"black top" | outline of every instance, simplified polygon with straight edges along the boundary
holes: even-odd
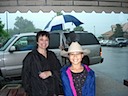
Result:
[[[33,52],[29,52],[23,61],[22,76],[23,88],[24,86],[25,91],[29,94],[31,95],[29,96],[49,96],[55,94],[59,94],[59,86],[60,74],[59,69],[60,71],[61,66],[55,54],[51,51],[47,51],[47,58],[46,58],[36,50],[31,51]],[[48,79],[42,79],[39,77],[39,73],[45,71],[46,71],[49,70],[52,72],[52,76],[47,78]]]
[[[77,93],[77,96],[82,96],[82,89],[83,85],[85,82],[87,74],[87,71],[84,69],[82,72],[78,73],[70,72],[72,73],[74,85]]]

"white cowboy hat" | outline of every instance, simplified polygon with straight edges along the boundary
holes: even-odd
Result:
[[[62,50],[61,52],[61,56],[68,57],[68,54],[72,52],[81,52],[85,55],[89,54],[90,52],[90,50],[88,49],[83,50],[81,46],[78,42],[72,42],[68,49],[68,51]]]

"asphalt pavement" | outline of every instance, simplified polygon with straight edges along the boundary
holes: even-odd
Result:
[[[120,83],[117,81],[108,76],[106,75],[108,74],[103,74],[95,70],[94,70],[96,74],[96,96],[128,96],[128,87],[124,85],[122,84],[124,83]]]
[[[123,84],[123,80],[126,79],[128,79],[128,47],[122,48],[115,48],[107,47],[103,47],[102,50],[103,52],[104,62],[100,64],[90,66],[90,68],[91,68],[95,71],[96,77],[96,96],[128,96],[128,86],[126,86]]]

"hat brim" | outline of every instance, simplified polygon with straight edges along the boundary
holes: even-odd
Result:
[[[63,50],[61,52],[61,56],[66,57],[68,57],[68,55],[70,52]],[[89,49],[85,49],[85,51],[84,49],[82,53],[85,55],[86,55],[90,54],[90,50]]]

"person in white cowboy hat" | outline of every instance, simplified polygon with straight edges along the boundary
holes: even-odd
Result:
[[[66,57],[70,56],[68,54],[72,52],[82,52],[84,56],[85,55],[86,55],[90,53],[90,50],[88,49],[83,50],[81,46],[78,42],[72,42],[68,49],[68,51],[62,50],[61,53],[62,56]]]
[[[89,54],[90,52],[90,50],[88,49],[83,50],[81,46],[78,42],[72,42],[70,46],[69,47],[68,51],[62,51],[61,54],[62,56],[67,57],[70,59],[68,60],[72,63],[70,65],[64,66],[61,70],[61,76],[63,88],[64,94],[64,96],[95,96],[95,74],[93,70],[91,69],[86,65],[81,63],[83,56]]]

